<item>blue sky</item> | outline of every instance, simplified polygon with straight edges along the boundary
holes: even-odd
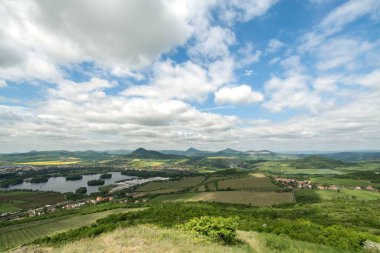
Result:
[[[380,2],[376,0],[235,0],[231,1],[213,0],[206,1],[144,0],[117,1],[89,0],[56,2],[46,1],[17,1],[5,0],[0,3],[0,11],[3,21],[0,25],[0,152],[20,152],[32,150],[81,150],[130,149],[142,146],[153,149],[185,149],[191,146],[203,149],[214,150],[229,147],[241,150],[268,149],[277,151],[310,150],[343,150],[380,149]]]

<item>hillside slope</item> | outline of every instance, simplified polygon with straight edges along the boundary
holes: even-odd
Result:
[[[343,251],[338,250],[324,246],[289,239],[285,237],[273,235],[242,231],[238,231],[238,238],[243,242],[230,246],[206,242],[195,238],[181,231],[174,229],[160,228],[149,225],[140,225],[138,226],[121,229],[93,238],[88,238],[55,248],[40,247],[35,245],[18,248],[9,252],[17,253],[36,252],[44,253],[99,252],[117,253],[122,252],[141,252],[164,253],[168,252],[175,253],[190,252],[201,253],[205,252],[214,253],[220,252],[247,253],[255,252],[260,253],[274,252],[283,253],[299,253],[303,252],[314,253],[320,252],[327,253],[342,253]]]

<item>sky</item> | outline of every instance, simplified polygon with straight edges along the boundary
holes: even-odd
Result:
[[[231,148],[242,150],[303,151],[380,150],[380,0],[209,0],[68,0],[64,1],[36,0],[1,0],[0,5],[0,153],[21,152],[33,150],[97,150],[146,148],[151,149],[185,149],[192,147],[208,150]]]

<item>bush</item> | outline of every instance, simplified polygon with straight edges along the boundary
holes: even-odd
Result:
[[[34,177],[29,181],[32,183],[43,183],[48,182],[49,178],[47,177],[41,176],[37,176],[39,177]]]
[[[86,183],[90,186],[104,185],[105,181],[101,179],[96,179],[98,180],[90,180]]]
[[[71,176],[66,176],[65,180],[68,181],[81,180],[83,178],[82,175],[69,175]]]
[[[100,174],[100,179],[108,179],[112,178],[112,174],[110,173],[106,173],[101,175]]]
[[[85,187],[80,187],[76,189],[75,192],[77,194],[86,194],[87,192],[87,188]]]
[[[224,244],[230,244],[236,241],[236,230],[238,226],[237,218],[231,217],[223,218],[225,217],[216,217],[204,216],[199,218],[194,218],[190,220],[186,223],[178,226],[179,228],[197,235],[214,242],[220,242]]]

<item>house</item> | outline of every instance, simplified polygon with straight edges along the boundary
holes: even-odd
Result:
[[[328,189],[331,190],[337,191],[339,188],[335,185],[330,185]]]
[[[359,186],[357,186],[353,189],[357,190],[361,190],[363,189]]]
[[[373,186],[369,185],[365,188],[368,190],[374,191],[375,189],[374,190]]]

